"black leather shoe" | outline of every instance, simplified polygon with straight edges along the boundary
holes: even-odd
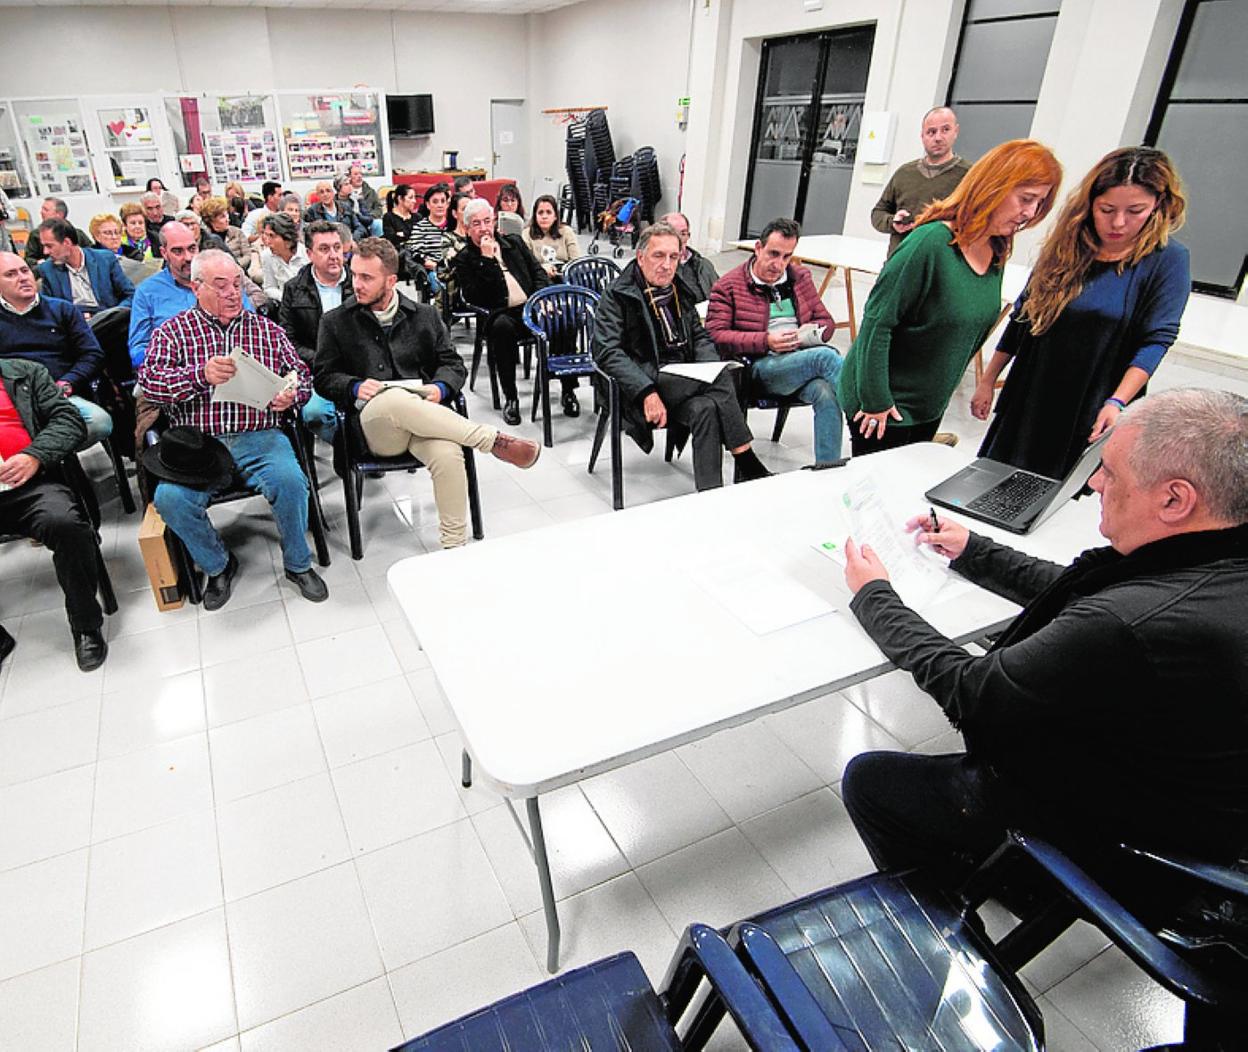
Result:
[[[562,396],[562,411],[564,416],[572,418],[580,417],[580,406],[576,394],[572,391],[567,391]]]
[[[108,646],[100,630],[94,630],[89,632],[73,632],[75,654],[78,666],[82,671],[87,672],[99,668],[104,662],[108,653]]]
[[[518,426],[521,422],[521,416],[518,399],[509,399],[505,401],[503,411],[503,418],[506,424],[510,426]]]
[[[2,667],[3,663],[16,647],[16,640],[0,625],[0,667]]]
[[[328,598],[329,592],[327,585],[312,568],[298,573],[288,570],[284,571],[286,578],[296,584],[304,598],[313,602],[322,602]]]
[[[219,574],[209,576],[203,592],[203,606],[205,610],[214,611],[222,607],[230,598],[232,587],[232,583],[239,571],[239,564],[234,554],[230,553],[224,570]]]

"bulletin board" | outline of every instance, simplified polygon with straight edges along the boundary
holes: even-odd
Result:
[[[0,188],[10,197],[24,198],[34,196],[30,186],[30,181],[22,154],[20,140],[13,116],[13,105],[9,100],[0,101]]]
[[[142,190],[150,178],[163,176],[160,154],[152,121],[153,109],[149,100],[134,105],[104,106],[95,109],[103,158],[107,160],[107,166],[100,165],[99,178],[112,191]]]
[[[269,180],[281,182],[283,177],[277,130],[275,98],[271,95],[231,94],[200,94],[165,97],[165,110],[179,162],[179,175],[184,186],[191,186],[197,173],[206,173],[212,183],[218,187],[233,179],[252,186]]]
[[[384,177],[387,170],[380,116],[380,96],[378,92],[361,90],[350,92],[313,92],[282,94],[278,96],[278,107],[287,166],[291,180],[311,180],[328,178],[345,171],[351,164],[358,163],[367,177]]]
[[[14,102],[14,115],[38,196],[59,196],[97,193],[97,185],[80,104],[78,99],[34,99]]]

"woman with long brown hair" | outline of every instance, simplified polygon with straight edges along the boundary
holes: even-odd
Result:
[[[1182,225],[1186,208],[1179,177],[1168,157],[1159,150],[1139,147],[1114,150],[1098,163],[1066,201],[971,402],[973,415],[986,420],[992,404],[995,380],[1008,363],[1014,361],[980,454],[1057,479],[1064,476],[1087,444],[1113,425],[1122,409],[1141,392],[1175,338],[1190,289],[1189,253],[1169,236]]]
[[[919,215],[917,224],[883,268],[867,301],[858,335],[846,357],[837,388],[838,400],[849,421],[854,456],[932,438],[971,356],[985,340],[1000,311],[1002,274],[1017,232],[1043,219],[1052,207],[1061,179],[1061,166],[1049,149],[1034,140],[1013,140],[997,146],[974,164],[951,196],[931,204]]]

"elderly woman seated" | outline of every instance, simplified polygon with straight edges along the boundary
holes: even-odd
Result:
[[[228,252],[228,248],[222,238],[206,229],[200,215],[191,209],[180,210],[174,218],[189,229],[196,236],[200,252],[213,249]]]
[[[254,253],[250,243],[239,227],[231,225],[228,202],[225,198],[212,196],[205,199],[201,206],[199,215],[208,232],[223,240],[227,249],[239,263],[245,272],[249,270]]]
[[[119,211],[124,235],[123,242],[131,251],[133,258],[144,259],[151,259],[157,256],[147,232],[147,221],[142,204],[135,202],[127,202],[120,207]]]
[[[143,251],[134,246],[127,244],[123,238],[121,222],[118,217],[109,213],[102,213],[95,216],[90,220],[88,229],[92,239],[98,248],[103,248],[121,257],[139,261],[143,260]],[[141,218],[141,208],[139,212]]]
[[[279,201],[279,212],[289,216],[295,223],[300,228],[303,220],[303,207],[300,195],[292,191],[285,191]]]
[[[263,287],[267,296],[276,301],[280,301],[286,282],[310,262],[294,221],[287,215],[280,213],[266,217],[263,224],[261,238],[265,246],[262,256],[263,278]]]

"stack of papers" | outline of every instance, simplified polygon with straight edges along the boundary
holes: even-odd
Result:
[[[890,516],[873,482],[869,479],[863,479],[847,488],[841,499],[841,509],[847,523],[849,534],[858,546],[869,545],[887,569],[891,583],[901,599],[913,609],[920,611],[934,600],[951,575],[940,557],[916,547],[903,525]],[[826,539],[814,543],[813,547],[822,554],[843,566],[847,560],[840,540]]]
[[[278,375],[240,347],[235,347],[228,355],[236,364],[236,373],[227,381],[212,388],[211,402],[229,401],[245,405],[257,410],[266,410],[275,397],[284,392],[296,389],[298,381],[297,375],[293,370],[284,377]]]

